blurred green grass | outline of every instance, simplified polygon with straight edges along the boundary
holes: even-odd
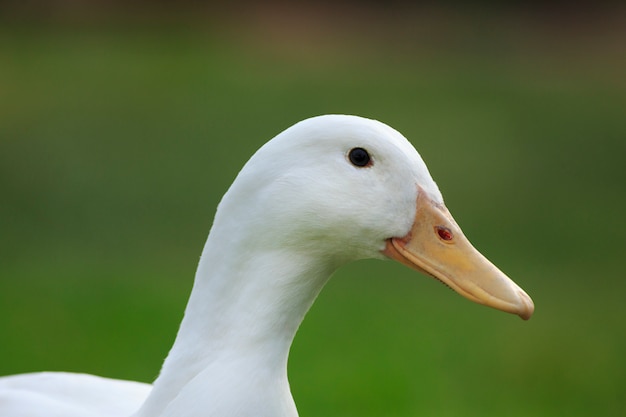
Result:
[[[340,44],[310,53],[204,31],[58,30],[3,28],[0,50],[0,294],[0,374],[45,370],[69,370],[151,382],[172,342],[192,283],[194,271],[217,202],[247,158],[267,139],[302,118],[325,113],[351,113],[379,119],[402,131],[422,153],[451,210],[475,245],[530,293],[537,306],[536,316],[528,322],[471,304],[436,283],[390,262],[363,261],[338,271],[308,315],[293,345],[290,367],[292,389],[302,416],[617,415],[626,408],[626,337],[623,258],[626,241],[625,209],[626,87],[608,59],[589,66],[583,53],[563,61],[532,50],[482,50],[479,43],[468,50],[423,50],[411,54],[379,44],[356,48]]]

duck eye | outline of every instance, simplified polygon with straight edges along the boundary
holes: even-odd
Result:
[[[371,159],[369,153],[363,148],[358,147],[350,150],[348,157],[349,157],[350,162],[354,165],[358,167],[363,167],[371,165]]]

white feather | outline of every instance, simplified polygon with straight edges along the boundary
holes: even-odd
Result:
[[[345,263],[362,258],[379,258],[386,238],[407,234],[414,217],[418,185],[436,201],[442,202],[442,197],[418,153],[400,133],[379,122],[353,116],[331,115],[307,119],[286,130],[259,149],[243,168],[219,205],[196,275],[194,286],[177,338],[152,389],[150,385],[71,373],[37,373],[0,378],[0,417],[116,417],[133,415],[137,417],[199,417],[215,416],[296,417],[297,412],[290,392],[286,369],[290,345],[302,319],[333,271]],[[374,163],[369,167],[355,167],[348,159],[349,150],[356,147],[367,148]]]

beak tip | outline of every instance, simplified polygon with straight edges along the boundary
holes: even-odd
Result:
[[[534,304],[532,300],[523,290],[519,289],[518,294],[520,298],[520,307],[518,312],[518,316],[524,320],[530,319],[534,312]]]
[[[532,312],[522,312],[524,313],[520,313],[519,316],[522,320],[526,321],[530,319],[532,315]]]

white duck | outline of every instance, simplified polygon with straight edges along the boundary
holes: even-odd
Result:
[[[310,118],[289,128],[261,147],[243,168],[220,203],[196,273],[195,282],[178,335],[154,385],[69,373],[35,373],[0,378],[0,415],[4,417],[30,416],[61,417],[196,417],[216,416],[297,417],[287,378],[287,362],[290,346],[302,319],[331,274],[344,263],[364,258],[391,258],[441,280],[466,298],[528,319],[535,309],[529,296],[470,245],[444,205],[442,197],[419,154],[401,134],[383,123],[354,116],[330,115]]]

